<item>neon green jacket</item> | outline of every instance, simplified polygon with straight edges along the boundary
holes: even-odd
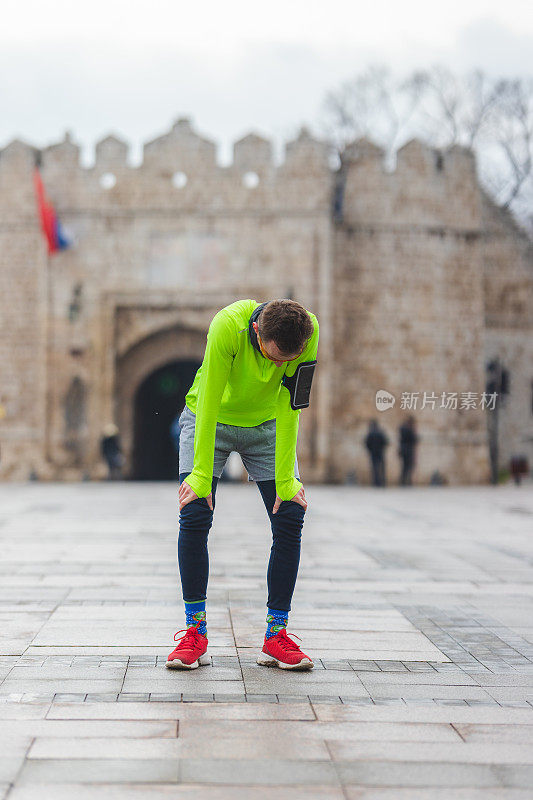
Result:
[[[316,315],[308,312],[314,326],[314,331],[301,355],[294,361],[285,363],[278,367],[274,362],[264,357],[251,343],[248,326],[251,314],[260,303],[250,299],[236,301],[220,310],[213,318],[209,327],[204,359],[185,398],[186,405],[196,416],[193,471],[184,479],[198,497],[206,497],[212,490],[216,422],[245,427],[256,426],[268,420],[276,418],[275,469],[276,491],[281,500],[291,500],[303,485],[294,475],[294,469],[300,410],[291,409],[289,389],[281,385],[282,375],[292,376],[299,363],[317,359],[319,327]]]

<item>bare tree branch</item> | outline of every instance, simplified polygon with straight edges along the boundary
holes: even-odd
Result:
[[[406,139],[415,136],[433,146],[444,150],[459,144],[476,152],[480,181],[498,204],[514,210],[522,220],[531,217],[530,205],[523,198],[531,198],[533,182],[533,81],[521,78],[511,80],[490,78],[479,69],[462,76],[455,75],[446,67],[435,65],[425,70],[415,71],[402,80],[395,78],[387,67],[375,65],[327,95],[324,105],[324,122],[328,138],[341,161],[347,146],[360,137],[366,137],[382,147],[389,159]]]

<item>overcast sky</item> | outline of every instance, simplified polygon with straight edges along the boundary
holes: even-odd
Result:
[[[82,146],[84,163],[91,162],[95,141],[112,131],[131,141],[133,162],[138,161],[141,143],[166,131],[178,116],[190,116],[201,133],[220,142],[220,160],[227,163],[231,143],[252,129],[279,141],[293,137],[302,123],[317,125],[325,92],[372,64],[385,63],[400,72],[440,62],[460,72],[478,66],[495,75],[533,75],[533,17],[530,0],[450,0],[437,4],[422,0],[373,0],[361,4],[350,0],[271,0],[261,3],[248,0],[204,0],[203,4],[176,0],[29,0],[2,0],[0,35],[0,148],[17,135],[40,147],[62,138],[67,128]]]

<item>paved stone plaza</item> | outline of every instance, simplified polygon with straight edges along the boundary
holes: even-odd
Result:
[[[169,484],[83,484],[75,485],[4,485],[0,487],[1,576],[0,581],[0,798],[10,800],[159,798],[379,800],[531,799],[533,787],[533,493],[530,487],[387,490],[310,486],[300,572],[289,627],[316,663],[313,672],[290,674],[257,666],[254,660],[263,640],[266,596],[265,574],[270,542],[268,519],[255,485],[220,484],[210,542],[211,574],[208,598],[208,628],[212,664],[186,674],[164,668],[176,632],[184,623],[176,560],[177,486]]]

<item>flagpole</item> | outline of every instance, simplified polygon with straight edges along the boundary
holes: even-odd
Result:
[[[46,467],[52,466],[51,450],[51,413],[52,405],[51,400],[52,374],[51,348],[52,336],[52,302],[51,269],[49,230],[49,209],[47,205],[44,188],[40,174],[41,158],[41,152],[36,150],[35,157],[33,179],[41,230],[44,235],[46,250],[44,270],[45,274],[45,309],[44,332],[45,351],[44,356],[45,373],[44,380],[44,455]]]
[[[52,421],[51,416],[52,402],[51,404],[52,370],[51,348],[52,346],[52,326],[53,326],[52,313],[51,261],[49,251],[47,245],[45,275],[46,273],[46,328],[45,345],[46,349],[45,358],[46,371],[45,386],[45,458],[47,463],[51,466],[52,462],[51,451],[51,427]]]
[[[55,321],[53,302],[53,281],[51,255],[58,250],[68,246],[68,242],[62,234],[58,219],[52,206],[47,197],[40,174],[41,156],[40,150],[35,152],[34,186],[41,226],[46,242],[46,255],[45,274],[46,286],[45,295],[46,299],[45,342],[45,396],[44,405],[45,421],[44,442],[45,458],[51,468],[53,464],[52,441],[53,414],[53,397],[54,389],[53,374],[55,361],[53,352]]]
[[[52,466],[51,440],[52,404],[51,400],[52,382],[52,365],[51,350],[53,330],[52,307],[52,291],[50,247],[44,216],[45,195],[39,172],[41,164],[41,155],[38,151],[35,160],[35,178],[37,198],[39,209],[41,230],[44,234],[45,248],[45,331],[44,339],[45,345],[44,361],[45,365],[44,398],[44,448],[45,462],[48,468]]]

